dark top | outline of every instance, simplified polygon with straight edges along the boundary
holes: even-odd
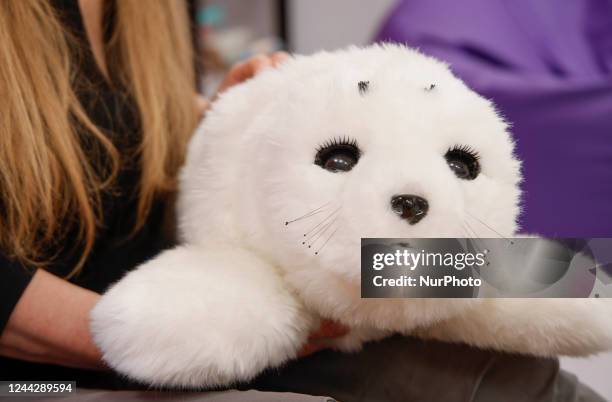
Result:
[[[140,173],[139,160],[131,155],[141,140],[138,115],[134,102],[119,84],[108,82],[98,68],[91,52],[77,0],[53,0],[53,4],[66,28],[73,33],[76,40],[73,53],[77,74],[74,86],[76,93],[91,120],[111,138],[122,157],[121,170],[113,189],[103,195],[104,226],[99,229],[93,251],[80,274],[71,280],[74,284],[101,293],[111,284],[119,279],[128,271],[156,254],[167,245],[163,235],[162,226],[165,207],[161,199],[155,202],[144,227],[134,236],[130,237],[135,220],[138,198],[137,192]],[[0,334],[4,328],[12,311],[27,286],[33,274],[32,270],[9,258],[0,249]],[[0,380],[65,379],[75,380],[92,377],[88,371],[67,369],[56,366],[35,364],[0,357]],[[63,250],[47,270],[61,277],[66,276],[75,266],[80,253]],[[106,33],[110,32],[113,19],[112,1],[105,15]],[[69,236],[64,242],[69,248],[75,241],[75,236]]]

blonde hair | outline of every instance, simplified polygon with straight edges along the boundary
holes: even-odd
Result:
[[[0,248],[12,257],[32,266],[44,266],[52,260],[48,250],[58,249],[70,228],[78,227],[79,260],[69,277],[80,271],[92,249],[98,226],[102,224],[101,195],[113,183],[119,168],[119,155],[114,145],[86,114],[73,89],[74,66],[71,60],[69,46],[70,38],[58,20],[48,0],[0,0]],[[186,144],[196,122],[193,60],[185,2],[178,0],[148,0],[145,7],[140,0],[121,0],[116,2],[115,29],[105,51],[115,56],[121,83],[126,86],[137,104],[141,122],[142,140],[138,153],[142,172],[135,231],[143,225],[156,195],[174,190],[177,171],[182,163]]]

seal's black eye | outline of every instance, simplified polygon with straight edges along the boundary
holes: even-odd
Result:
[[[351,170],[357,163],[361,153],[355,140],[345,137],[341,138],[335,138],[324,143],[318,148],[315,158],[315,163],[325,169],[332,172],[345,172]]]
[[[457,177],[466,180],[472,180],[476,178],[480,172],[479,154],[468,146],[456,146],[446,151],[445,158],[448,165]]]

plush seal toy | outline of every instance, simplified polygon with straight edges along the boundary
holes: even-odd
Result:
[[[134,379],[154,385],[187,386],[217,386],[250,379],[266,368],[278,366],[294,358],[322,317],[338,321],[352,328],[349,334],[332,345],[346,351],[359,349],[363,342],[398,332],[510,351],[539,355],[590,354],[612,345],[612,307],[607,301],[586,299],[360,299],[360,237],[490,237],[490,227],[509,237],[517,230],[521,174],[507,126],[489,101],[474,93],[441,62],[399,45],[381,45],[296,57],[221,95],[192,139],[181,178],[178,211],[181,245],[143,264],[109,289],[92,312],[92,333],[105,361],[113,368]]]

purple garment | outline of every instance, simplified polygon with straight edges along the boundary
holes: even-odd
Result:
[[[404,43],[450,63],[452,70],[476,91],[493,100],[507,120],[512,123],[519,157],[523,160],[524,183],[523,212],[520,219],[522,231],[560,237],[612,237],[612,0],[406,0],[398,2],[377,36],[377,41],[392,41]]]

